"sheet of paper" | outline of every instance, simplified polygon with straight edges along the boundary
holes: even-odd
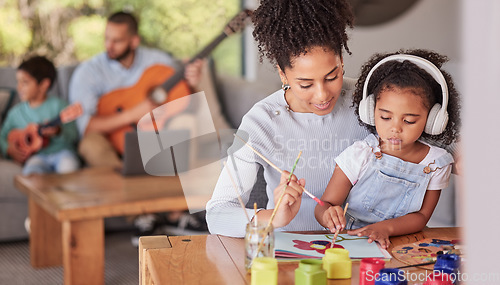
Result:
[[[334,236],[333,234],[317,234],[313,235],[305,234],[299,234],[280,232],[275,232],[275,254],[277,258],[323,258],[325,250],[331,247],[331,242]],[[377,243],[367,243],[367,237],[352,236],[345,234],[338,234],[335,244],[335,248],[346,248],[349,252],[350,258],[357,259],[370,257],[387,258],[391,258],[390,254],[385,250],[379,247]]]

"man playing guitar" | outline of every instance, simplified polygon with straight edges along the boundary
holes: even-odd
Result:
[[[160,105],[146,96],[138,103],[131,107],[109,114],[101,114],[98,109],[99,103],[103,96],[115,90],[114,96],[119,98],[121,88],[131,87],[138,82],[145,71],[152,66],[157,65],[169,66],[177,69],[180,65],[173,58],[161,51],[140,46],[140,37],[138,33],[138,23],[133,15],[123,12],[118,12],[108,17],[105,33],[105,45],[106,51],[79,65],[75,71],[70,81],[69,94],[70,102],[81,102],[84,113],[76,122],[81,136],[81,141],[79,147],[79,153],[89,166],[104,166],[121,167],[121,161],[117,149],[112,147],[107,139],[108,135],[123,127],[135,124],[141,117]],[[192,92],[196,92],[197,86],[200,80],[202,61],[198,60],[186,66],[184,76]]]

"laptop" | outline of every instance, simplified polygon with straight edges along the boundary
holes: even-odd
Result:
[[[149,152],[149,157],[144,166],[141,154],[141,148],[137,131],[133,131],[125,133],[125,141],[122,167],[120,171],[123,176],[145,175],[147,174],[157,176],[175,176],[180,172],[189,170],[189,162],[190,130],[164,130],[160,132],[162,138],[173,137],[177,143],[172,146],[166,146],[161,150],[158,148],[151,148],[151,145],[143,144],[143,152]],[[154,138],[153,142],[147,142],[155,144],[158,136],[152,132],[149,136]],[[158,149],[151,155],[151,149]]]

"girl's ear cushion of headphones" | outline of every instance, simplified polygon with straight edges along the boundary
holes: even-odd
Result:
[[[361,121],[369,125],[374,126],[375,124],[374,116],[375,102],[374,96],[375,95],[371,94],[364,99],[360,101],[359,106],[359,114]]]
[[[426,134],[434,135],[438,135],[442,133],[445,129],[447,124],[448,119],[448,115],[447,112],[440,116],[441,104],[437,103],[430,109],[427,119],[426,125],[424,130]]]

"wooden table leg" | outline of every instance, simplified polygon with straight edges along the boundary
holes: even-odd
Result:
[[[150,250],[157,250],[167,248],[172,248],[171,243],[166,235],[160,235],[156,236],[148,236],[140,237],[139,244],[139,285],[149,285],[154,284],[151,278],[151,276],[148,266],[149,268],[147,253]]]
[[[35,268],[54,266],[59,266],[63,264],[62,257],[61,234],[61,223],[53,217],[29,197],[29,214],[31,222],[30,229],[30,253],[31,265]]]
[[[99,219],[76,221],[63,221],[62,226],[63,258],[64,270],[64,284],[68,285],[81,284],[96,284],[94,285],[104,284],[104,262],[105,258],[104,249],[104,222],[102,218]]]

